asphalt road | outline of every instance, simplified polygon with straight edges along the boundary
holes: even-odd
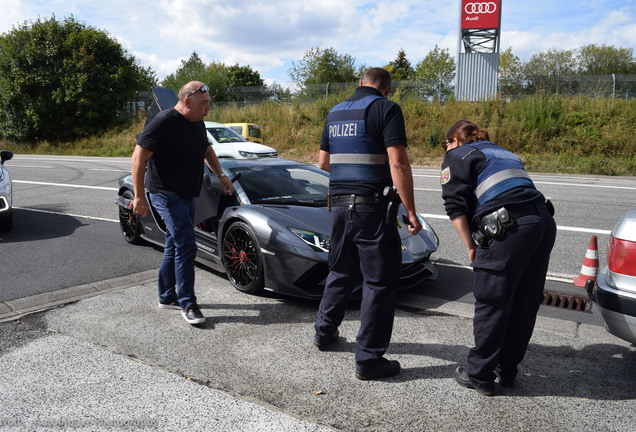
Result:
[[[437,281],[400,294],[394,336],[387,357],[401,361],[404,372],[391,379],[363,383],[353,377],[353,357],[359,312],[354,302],[347,314],[334,352],[317,352],[311,342],[316,303],[272,295],[247,296],[236,292],[224,276],[198,268],[197,293],[207,321],[200,329],[187,325],[177,312],[152,307],[156,301],[155,271],[162,253],[154,248],[127,245],[119,233],[115,203],[117,178],[128,173],[130,160],[115,158],[78,158],[17,155],[7,164],[14,180],[16,215],[14,232],[0,234],[3,264],[0,268],[0,317],[5,304],[38,299],[51,299],[50,305],[65,305],[0,323],[0,430],[127,430],[312,431],[576,431],[580,430],[631,431],[636,422],[635,347],[606,333],[597,314],[543,307],[515,389],[498,388],[498,398],[484,398],[453,383],[452,370],[465,359],[472,342],[472,298],[466,252],[443,211],[436,169],[415,169],[418,207],[439,234],[441,245],[435,256],[441,272]],[[539,188],[552,197],[557,208],[558,235],[547,284],[548,290],[575,291],[570,279],[578,273],[591,235],[598,235],[601,260],[609,232],[622,213],[636,201],[636,179],[626,178],[532,175]]]
[[[0,269],[0,301],[32,294],[45,292],[105,278],[123,276],[158,266],[158,251],[151,247],[133,247],[126,244],[118,233],[117,209],[114,203],[118,179],[130,172],[130,158],[104,158],[17,155],[7,165],[14,183],[15,229],[9,233],[0,233],[0,242],[6,262]],[[568,286],[573,277],[578,275],[592,234],[598,237],[599,257],[602,265],[610,231],[622,214],[636,203],[636,178],[532,174],[537,187],[553,200],[556,208],[557,238],[548,273],[550,281]],[[436,262],[456,266],[469,265],[465,250],[444,211],[437,169],[416,169],[414,173],[417,207],[437,232],[440,239],[440,247],[433,257]],[[31,274],[28,283],[22,276]]]

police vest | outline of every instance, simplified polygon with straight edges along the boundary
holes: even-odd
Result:
[[[477,181],[475,187],[474,192],[480,206],[501,194],[516,187],[527,187],[535,189],[534,185],[528,174],[525,170],[522,162],[515,154],[487,141],[468,144],[461,147],[474,149],[482,152],[486,157],[486,163],[478,175]]]
[[[372,102],[383,97],[372,95],[353,101],[345,101],[335,106],[330,112],[327,118],[327,125],[329,137],[330,167],[330,181],[350,181],[373,182],[391,184],[391,177],[386,148],[367,135],[365,123],[365,113]]]

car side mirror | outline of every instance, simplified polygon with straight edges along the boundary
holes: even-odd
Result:
[[[14,154],[12,151],[8,150],[4,150],[0,151],[0,159],[2,163],[13,158]]]

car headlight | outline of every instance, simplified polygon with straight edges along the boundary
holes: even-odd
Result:
[[[240,150],[239,149],[239,154],[244,158],[248,159],[257,158],[261,157],[259,153],[251,152]]]
[[[294,228],[288,228],[288,229],[316,251],[328,252],[330,248],[330,244],[329,237],[323,234],[315,232],[302,229]]]

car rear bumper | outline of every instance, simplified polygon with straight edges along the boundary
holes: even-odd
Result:
[[[594,299],[605,322],[606,329],[611,333],[620,338],[630,342],[636,344],[636,294],[629,292],[618,290],[612,287],[607,283],[608,271],[607,266],[600,271],[598,276],[594,294]]]

